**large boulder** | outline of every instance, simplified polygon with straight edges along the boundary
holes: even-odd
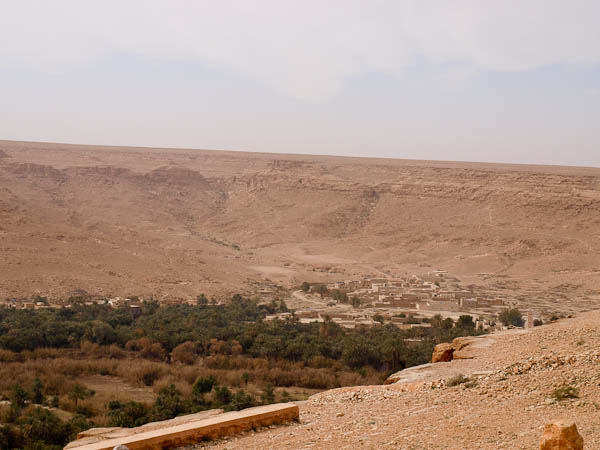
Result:
[[[456,359],[471,359],[475,357],[474,352],[475,348],[471,345],[478,339],[475,337],[458,337],[453,340],[452,343],[442,343],[435,346],[431,361],[432,363],[441,362],[447,362]]]
[[[443,362],[447,362],[452,360],[453,358],[454,349],[453,344],[447,343],[442,343],[435,346],[431,361],[432,363]]]
[[[477,341],[477,337],[459,337],[452,340],[452,345],[454,349],[453,355],[453,359],[472,359],[475,357],[474,352],[474,346],[470,345]]]
[[[579,433],[575,423],[566,421],[557,421],[552,423],[546,424],[540,443],[540,450],[583,450],[583,438]]]

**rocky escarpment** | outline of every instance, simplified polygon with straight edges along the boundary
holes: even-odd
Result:
[[[87,147],[52,144],[0,142],[0,150],[6,155],[0,164],[0,189],[8,189],[18,200],[19,211],[3,218],[3,256],[0,271],[7,276],[0,282],[0,296],[65,293],[78,288],[94,293],[111,291],[115,294],[152,295],[193,298],[200,292],[215,293],[243,291],[271,274],[257,273],[255,267],[287,267],[275,281],[288,285],[309,281],[328,281],[328,276],[316,274],[323,265],[333,266],[345,278],[371,275],[416,273],[438,266],[457,274],[490,273],[496,277],[498,291],[528,285],[545,294],[526,297],[531,301],[554,301],[559,308],[574,308],[551,289],[561,285],[577,286],[578,304],[597,302],[590,293],[600,287],[600,239],[600,169],[586,169],[368,159],[177,150]],[[48,239],[48,235],[63,236],[60,245]]]

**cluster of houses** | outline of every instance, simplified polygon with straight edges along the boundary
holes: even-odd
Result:
[[[72,308],[74,303],[51,303],[43,297],[34,299],[12,298],[0,301],[0,308],[3,307],[11,309],[53,309]],[[142,305],[140,300],[120,297],[106,299],[102,298],[92,300],[88,299],[77,302],[79,304],[88,306],[99,305],[108,305],[114,308],[129,306],[131,313],[134,317],[139,317],[142,312]]]
[[[278,319],[283,320],[289,318],[296,317],[302,323],[306,323],[323,322],[330,319],[335,323],[345,328],[355,328],[361,326],[366,326],[368,327],[380,324],[380,322],[374,320],[374,316],[368,313],[350,313],[328,312],[307,310],[305,311],[296,311],[293,313],[282,313],[267,315],[265,320],[270,321]],[[430,323],[407,323],[406,318],[397,317],[390,314],[382,314],[381,317],[385,323],[391,323],[401,329],[424,328],[432,327]]]
[[[410,277],[398,279],[378,278],[367,278],[363,280],[351,280],[334,282],[327,285],[328,293],[319,294],[315,291],[316,295],[329,296],[331,292],[338,291],[345,293],[349,298],[357,297],[363,307],[388,308],[400,308],[421,311],[445,311],[454,312],[469,311],[477,309],[500,307],[505,306],[505,300],[498,298],[475,297],[471,291],[455,287],[448,286],[450,281],[459,281],[455,278],[449,277],[445,271],[438,270],[425,275],[414,275]]]

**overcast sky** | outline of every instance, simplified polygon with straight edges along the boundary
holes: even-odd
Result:
[[[327,0],[248,0],[240,1],[118,0],[0,0],[0,139],[124,145],[134,145],[453,160],[491,161],[600,166],[600,0],[443,0],[439,1]]]

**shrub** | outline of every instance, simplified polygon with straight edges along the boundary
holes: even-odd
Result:
[[[562,385],[554,390],[551,395],[555,400],[560,401],[567,399],[579,398],[579,392],[577,388],[573,386],[567,385]]]
[[[126,343],[126,349],[132,351],[138,351],[143,358],[153,360],[160,361],[164,361],[166,357],[166,352],[164,348],[158,343],[153,341],[147,337],[143,337],[135,340],[131,340]]]
[[[30,411],[22,418],[23,430],[25,436],[32,441],[41,441],[47,444],[60,445],[64,445],[70,434],[60,419],[50,411],[42,408],[37,407]]]
[[[521,327],[525,324],[521,312],[516,308],[508,308],[501,312],[499,316],[499,320],[506,326],[511,325]]]
[[[11,397],[12,407],[19,409],[24,408],[26,403],[27,397],[28,397],[26,391],[22,388],[20,384],[16,384],[13,388]]]
[[[6,363],[11,362],[21,362],[23,361],[23,357],[21,353],[17,353],[9,350],[0,349],[0,362]]]
[[[68,395],[70,399],[74,402],[76,411],[78,408],[78,401],[85,399],[94,395],[96,393],[92,390],[89,390],[83,386],[79,384],[75,384],[72,388]]]
[[[446,386],[448,387],[452,387],[457,386],[461,384],[469,382],[469,378],[464,376],[463,374],[459,374],[449,378],[446,382]]]
[[[383,315],[379,314],[375,314],[373,317],[373,320],[382,324],[384,323],[384,319]]]
[[[150,363],[146,363],[134,368],[131,372],[124,374],[130,379],[138,384],[142,384],[146,386],[152,386],[160,379],[165,375],[165,370],[157,364]]]
[[[202,395],[210,392],[216,384],[215,378],[212,375],[208,377],[202,377],[198,378],[194,384],[193,389],[193,395]]]
[[[150,417],[152,421],[157,421],[170,419],[186,412],[186,409],[181,398],[181,393],[176,388],[174,384],[170,384],[170,385],[160,390],[153,406]]]
[[[145,404],[132,401],[126,403],[122,403],[118,401],[112,401],[108,403],[108,410],[107,414],[109,426],[118,427],[133,427],[140,426],[148,422],[149,409]]]
[[[93,417],[95,414],[95,412],[92,406],[88,404],[79,404],[75,410],[76,414],[87,418]]]
[[[221,387],[216,387],[215,390],[214,394],[215,400],[218,404],[223,405],[228,405],[232,400],[232,393],[227,387],[223,386]]]
[[[249,408],[255,405],[255,400],[253,396],[249,394],[246,394],[244,390],[242,389],[235,394],[232,399],[231,404],[231,408],[234,410],[240,410],[244,409]]]
[[[31,399],[33,403],[38,404],[43,404],[44,400],[44,396],[42,390],[43,388],[43,384],[39,378],[35,378],[34,385],[32,391]]]
[[[267,383],[264,388],[261,396],[263,405],[264,404],[270,404],[275,402],[275,397],[273,385],[271,383]]]
[[[474,328],[475,324],[471,315],[461,315],[456,323],[456,327],[464,329],[467,328]]]
[[[171,359],[175,362],[179,362],[184,364],[191,365],[195,363],[198,357],[198,348],[199,346],[197,342],[187,341],[175,347],[171,353]]]
[[[290,394],[285,390],[284,389],[281,393],[281,402],[288,402],[290,399]]]

